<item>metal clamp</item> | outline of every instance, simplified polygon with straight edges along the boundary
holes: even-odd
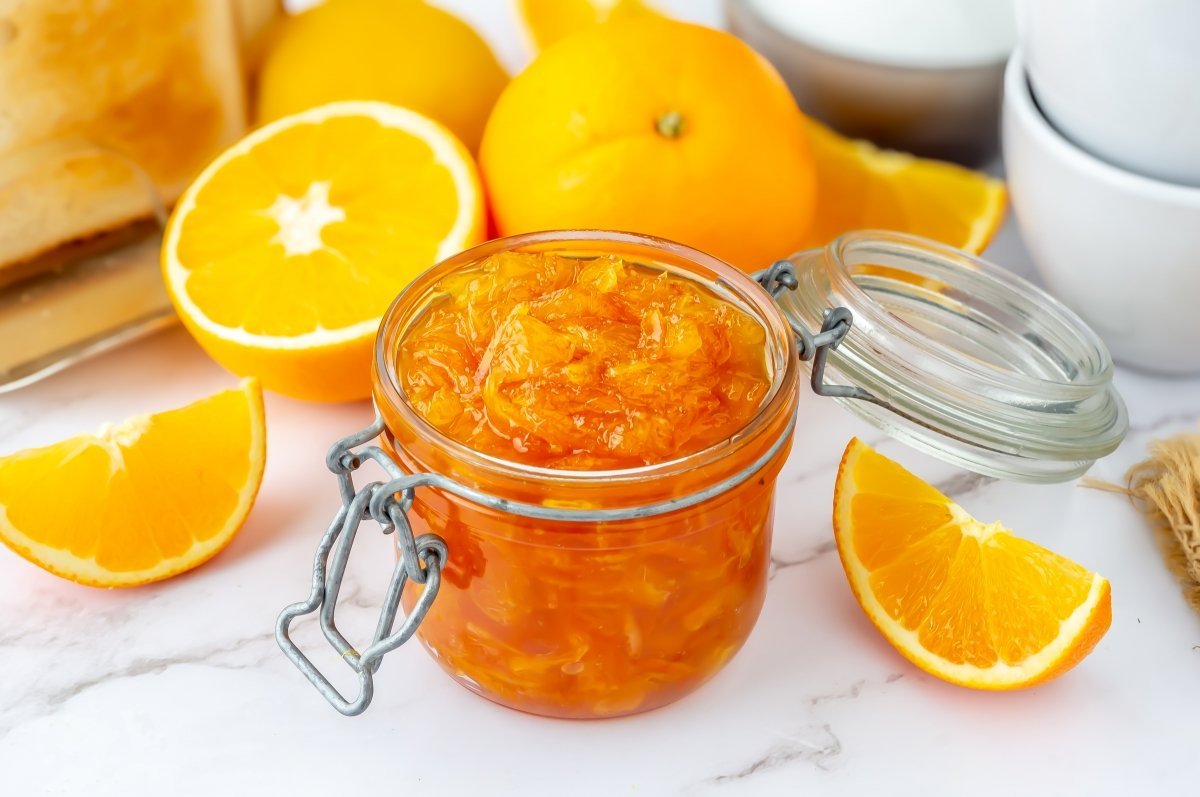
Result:
[[[853,327],[853,313],[844,305],[824,310],[821,330],[816,335],[787,316],[789,323],[795,335],[801,361],[812,361],[811,376],[811,385],[813,392],[820,396],[855,399],[870,402],[903,416],[909,417],[889,403],[856,386],[827,384],[824,379],[828,352],[835,351]],[[756,273],[752,276],[776,300],[786,291],[796,289],[799,283],[795,273],[795,266],[788,260],[779,260],[766,269]]]
[[[801,361],[812,361],[811,376],[811,389],[819,396],[860,400],[876,405],[913,424],[935,432],[957,442],[996,453],[1008,453],[964,437],[948,429],[941,428],[860,387],[847,385],[832,385],[825,382],[825,371],[828,354],[839,346],[851,330],[853,323],[853,314],[847,307],[839,306],[824,310],[822,329],[815,335],[792,319],[789,314],[784,314],[795,335]],[[753,277],[776,301],[786,290],[796,290],[799,285],[794,266],[789,260],[779,260],[767,269],[754,273]]]
[[[355,452],[354,448],[375,438],[383,431],[383,420],[378,417],[371,426],[334,444],[327,455],[327,466],[338,476],[342,505],[318,546],[314,561],[311,592],[307,600],[285,607],[276,623],[276,640],[288,657],[340,714],[353,717],[366,709],[373,696],[373,678],[383,656],[409,640],[427,613],[440,588],[442,570],[449,557],[446,543],[434,533],[414,537],[406,512],[411,508],[416,481],[406,476],[381,448],[369,445]],[[336,627],[335,612],[348,558],[359,527],[368,519],[376,520],[384,534],[395,533],[400,555],[393,570],[372,643],[362,652],[357,651]],[[326,639],[359,678],[359,694],[354,700],[345,699],[290,638],[291,621],[320,609],[319,624]],[[353,472],[369,459],[378,462],[393,479],[387,483],[372,482],[355,491]],[[426,587],[398,629],[394,629],[404,588],[409,579]],[[328,559],[337,544],[332,563]]]

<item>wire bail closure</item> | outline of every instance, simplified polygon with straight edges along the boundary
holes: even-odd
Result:
[[[970,441],[959,435],[945,429],[941,429],[858,386],[828,384],[824,378],[828,354],[839,346],[851,330],[853,323],[853,313],[844,305],[824,310],[822,329],[815,335],[792,319],[789,313],[783,313],[794,333],[800,361],[811,361],[811,389],[819,396],[860,400],[876,405],[913,424],[936,432],[952,440],[969,444],[986,451],[999,451],[994,448]],[[779,260],[764,270],[751,275],[776,301],[786,290],[796,290],[799,285],[794,264],[788,260]]]
[[[821,330],[815,335],[784,314],[795,335],[798,348],[799,360],[812,361],[811,384],[813,392],[820,396],[857,399],[873,403],[895,412],[895,408],[862,388],[852,386],[828,384],[823,380],[828,353],[837,348],[853,326],[853,313],[843,305],[825,310]],[[799,285],[794,266],[789,260],[778,260],[767,269],[754,273],[751,277],[762,286],[776,300],[787,290],[795,290]]]
[[[372,425],[335,443],[328,452],[326,464],[338,478],[342,505],[321,540],[314,559],[311,591],[307,600],[287,606],[277,618],[276,640],[285,654],[339,713],[348,716],[360,715],[369,705],[374,693],[373,677],[384,655],[410,640],[439,592],[442,570],[449,557],[446,543],[438,536],[430,533],[415,538],[407,516],[417,481],[405,475],[385,451],[375,445],[354,449],[378,436],[385,428],[379,415]],[[390,580],[372,643],[359,653],[335,626],[336,606],[351,548],[361,524],[374,518],[384,534],[394,534],[399,555]],[[297,618],[319,610],[319,624],[327,641],[358,676],[359,695],[351,701],[343,696],[290,638],[290,624]],[[372,482],[355,491],[353,472],[369,459],[378,462],[393,479],[388,483]],[[398,629],[394,629],[403,591],[409,579],[426,587]]]

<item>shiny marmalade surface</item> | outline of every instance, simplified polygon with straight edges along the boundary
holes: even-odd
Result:
[[[691,280],[609,256],[581,259],[552,253],[502,252],[467,270],[445,277],[434,290],[444,295],[410,328],[400,352],[399,373],[411,405],[438,430],[478,451],[506,459],[550,468],[598,470],[636,467],[671,460],[720,442],[744,427],[769,391],[764,328],[748,314]]]
[[[448,273],[394,347],[400,384],[413,408],[443,434],[476,450],[506,460],[559,470],[576,481],[566,492],[552,477],[476,480],[477,469],[415,431],[385,402],[380,402],[396,459],[411,470],[438,470],[506,497],[550,505],[602,507],[646,503],[711,485],[756,461],[785,430],[781,424],[726,456],[615,490],[604,473],[580,488],[578,471],[637,467],[676,459],[731,438],[757,415],[771,387],[767,332],[749,312],[714,294],[697,281],[610,255],[574,257],[552,252],[505,251]],[[775,475],[787,453],[786,445],[753,477],[698,506],[664,515],[610,523],[546,522],[490,510],[437,490],[418,491],[411,515],[415,533],[439,533],[451,551],[440,592],[418,633],[442,666],[463,685],[502,704],[540,714],[581,719],[640,712],[674,701],[706,681],[741,647],[759,616],[766,584]],[[409,607],[419,593],[414,585],[404,595]]]

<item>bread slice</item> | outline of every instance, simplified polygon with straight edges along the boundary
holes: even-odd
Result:
[[[170,206],[194,174],[245,130],[245,97],[233,0],[0,0],[0,269],[27,261],[62,244],[114,229]]]

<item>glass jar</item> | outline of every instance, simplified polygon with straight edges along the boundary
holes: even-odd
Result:
[[[845,234],[825,248],[791,256],[796,285],[778,296],[780,308],[798,330],[819,328],[828,308],[845,308],[853,315],[853,329],[829,356],[829,377],[873,397],[835,397],[854,414],[912,446],[941,459],[987,476],[1036,483],[1064,481],[1078,476],[1119,445],[1128,427],[1127,409],[1112,383],[1113,363],[1104,342],[1076,314],[1041,289],[1005,269],[942,244],[900,233],[865,231]]]
[[[283,610],[276,637],[287,655],[341,713],[358,714],[370,703],[378,661],[416,633],[444,670],[469,689],[504,705],[537,714],[577,718],[618,716],[659,707],[689,693],[715,674],[746,641],[761,609],[767,580],[775,482],[796,426],[800,365],[809,362],[811,388],[918,448],[982,473],[1032,482],[1068,479],[1117,446],[1128,427],[1124,407],[1111,382],[1111,361],[1102,343],[1079,318],[1039,289],[1002,269],[923,238],[882,232],[849,233],[823,249],[792,256],[753,278],[697,250],[647,236],[599,231],[555,231],[496,240],[451,258],[418,278],[391,304],[377,336],[373,377],[377,420],[372,426],[335,444],[326,462],[340,480],[343,505],[318,547],[310,597]],[[407,401],[396,367],[406,331],[440,296],[434,288],[444,277],[504,251],[548,252],[581,258],[610,255],[696,281],[756,319],[763,326],[771,388],[752,419],[731,437],[702,451],[660,464],[623,470],[575,471],[540,468],[490,456],[451,439],[425,421]],[[398,557],[375,637],[361,653],[342,636],[334,623],[338,592],[357,528],[370,517],[394,535]],[[344,699],[289,637],[290,622],[317,609],[324,636],[359,677],[360,695]],[[352,474],[368,459],[380,463],[392,480],[355,488]]]
[[[667,501],[719,485],[771,454],[740,481],[692,507],[664,514],[604,522],[533,520],[489,508],[452,494],[430,489],[416,491],[410,517],[414,532],[439,534],[452,552],[442,574],[441,592],[417,634],[442,667],[466,687],[507,706],[539,714],[577,718],[614,716],[656,708],[689,693],[719,670],[743,644],[757,620],[766,589],[775,478],[787,454],[798,393],[798,362],[793,337],[768,296],[742,272],[698,251],[647,239],[608,233],[555,232],[527,235],[492,242],[449,259],[416,280],[390,308],[383,322],[375,355],[374,400],[384,421],[383,446],[406,473],[438,472],[488,494],[522,502],[576,509],[626,509]],[[422,418],[406,400],[396,368],[408,327],[438,295],[433,290],[443,278],[500,251],[544,251],[583,259],[608,254],[703,283],[758,321],[766,331],[766,359],[773,384],[752,421],[730,439],[682,458],[636,469],[605,471],[552,470],[487,456],[447,437]],[[406,609],[411,610],[422,587],[415,585],[404,594]]]

